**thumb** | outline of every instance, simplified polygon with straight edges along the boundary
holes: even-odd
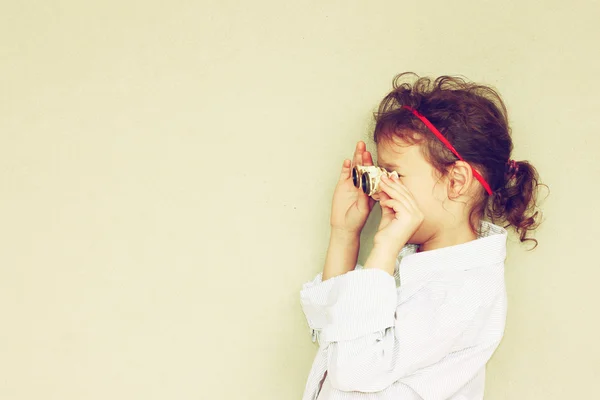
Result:
[[[371,203],[371,198],[361,190],[358,190],[359,194],[358,192],[357,207],[362,211],[368,211],[372,208]]]
[[[340,176],[339,181],[343,181],[349,178],[350,178],[351,172],[351,164],[350,160],[346,159],[344,159]]]

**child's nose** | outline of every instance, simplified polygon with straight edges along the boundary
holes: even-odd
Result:
[[[380,192],[376,192],[378,193],[374,193],[371,197],[376,201],[379,201],[380,199]]]

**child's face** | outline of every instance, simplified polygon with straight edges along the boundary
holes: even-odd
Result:
[[[422,244],[435,236],[437,231],[442,228],[448,218],[453,216],[448,211],[451,202],[446,201],[443,208],[442,203],[447,198],[446,179],[440,178],[440,174],[423,156],[420,145],[412,145],[395,138],[393,142],[389,140],[383,139],[377,144],[377,165],[389,171],[397,171],[400,176],[400,182],[408,188],[425,217],[423,224],[408,242]]]

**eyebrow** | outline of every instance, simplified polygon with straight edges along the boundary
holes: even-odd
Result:
[[[385,162],[379,162],[379,160],[378,159],[377,165],[384,168],[387,168],[394,169],[398,167],[392,164],[389,164]]]

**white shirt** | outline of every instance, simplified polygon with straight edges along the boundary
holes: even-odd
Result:
[[[453,246],[416,253],[418,245],[407,244],[397,258],[394,276],[379,268],[365,268],[357,262],[355,269],[322,282],[322,272],[302,286],[300,293],[301,305],[311,331],[313,342],[318,339],[319,347],[308,376],[302,400],[365,400],[370,399],[419,400],[472,400],[484,398],[485,366],[503,337],[507,307],[504,273],[507,231],[501,227],[482,220],[481,233],[476,240]]]

